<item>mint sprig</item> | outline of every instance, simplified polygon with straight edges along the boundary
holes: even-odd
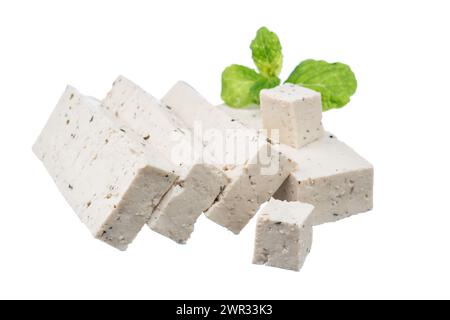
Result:
[[[280,84],[279,75],[282,67],[283,59],[281,44],[277,35],[265,27],[261,27],[258,31],[250,46],[253,60],[259,72],[241,65],[231,65],[222,72],[222,88],[221,97],[226,104],[235,108],[242,108],[251,104],[259,104],[259,94],[262,89],[272,88]],[[357,89],[357,82],[354,74],[348,65],[341,63],[329,63],[325,61],[308,59],[300,63],[292,72],[286,81],[295,84],[312,89],[321,93],[323,110],[324,111],[345,106]]]

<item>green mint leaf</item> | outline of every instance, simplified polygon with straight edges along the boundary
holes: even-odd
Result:
[[[254,70],[241,65],[231,65],[224,70],[222,74],[222,89],[221,96],[224,102],[228,105],[235,108],[241,108],[254,103],[259,104],[259,92],[263,89],[268,88],[272,88],[278,85],[281,81],[277,78],[266,78],[259,74]]]
[[[355,93],[357,86],[357,82],[354,74],[348,65],[340,63],[330,63],[323,61],[309,59],[302,62],[295,68],[286,81],[286,82],[296,84],[320,92],[322,97],[322,104],[323,112],[335,108],[340,108],[344,106],[350,101],[350,97]]]
[[[263,27],[258,30],[255,38],[251,43],[250,47],[252,51],[252,57],[255,64],[262,75],[268,78],[276,77],[280,74],[282,66],[283,59],[282,52],[282,48],[278,36],[273,32],[272,32],[265,27]]]

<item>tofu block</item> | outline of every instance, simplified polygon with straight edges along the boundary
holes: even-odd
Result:
[[[322,111],[321,96],[318,92],[292,84],[284,84],[271,89],[265,89],[260,92],[260,99],[263,127],[268,130],[269,137],[272,138],[271,134],[272,130],[279,130],[279,142],[297,148],[302,147],[318,139],[323,135],[322,118]]]
[[[264,207],[258,216],[257,223],[253,263],[263,265],[297,271],[301,269],[312,245],[312,226],[310,220],[311,214],[314,207],[309,204],[298,202],[290,202],[271,199]]]
[[[332,134],[326,133],[321,139],[291,153],[286,152],[300,164],[298,169],[292,172],[274,196],[276,198],[282,200],[307,202],[315,206],[312,218],[313,225],[336,221],[358,213],[369,211],[373,206],[373,166],[344,143],[340,141]]]
[[[194,144],[184,123],[173,114],[168,112],[167,107],[134,83],[120,75],[114,83],[111,90],[102,102],[102,108],[112,116],[122,121],[135,133],[140,136],[140,142],[144,145],[153,147],[166,157],[172,160],[175,165],[179,179],[164,197],[153,213],[148,224],[151,229],[179,243],[186,243],[194,229],[194,225],[201,213],[210,207],[227,182],[225,175],[214,166],[203,162],[195,158]],[[174,150],[181,145],[190,149],[193,157],[177,157]]]
[[[101,109],[97,100],[83,96],[74,87],[67,87],[47,123],[33,147],[33,151],[43,163],[59,189],[78,216],[95,237],[120,250],[125,250],[149,218],[153,210],[177,178],[174,169],[158,151],[152,148],[144,148],[129,132],[106,115]]]
[[[344,143],[338,140],[335,135],[326,132],[319,140],[299,149],[295,149],[288,146],[282,146],[281,150],[298,164],[298,168],[291,173],[279,190],[275,193],[274,197],[281,200],[298,201],[309,203],[315,206],[312,218],[313,225],[336,221],[349,216],[371,210],[373,206],[373,166]],[[219,108],[246,126],[256,129],[262,128],[261,113],[258,109],[234,109],[222,104]]]
[[[236,234],[240,233],[254,215],[262,203],[269,200],[290,173],[297,166],[294,162],[279,151],[255,130],[246,127],[219,109],[213,106],[191,87],[183,82],[178,82],[165,96],[162,100],[168,106],[168,110],[183,119],[186,124],[196,136],[200,136],[205,148],[222,160],[216,165],[221,167],[229,182],[217,198],[215,202],[205,213],[208,218]],[[233,148],[227,148],[240,138],[244,142],[238,143],[238,147],[243,146],[247,148],[241,152]],[[221,139],[214,135],[205,134],[208,130],[218,133]],[[214,150],[217,146],[224,147],[223,150]]]

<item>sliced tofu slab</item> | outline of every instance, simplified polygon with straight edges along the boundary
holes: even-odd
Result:
[[[303,265],[306,258],[310,251],[312,243],[312,227],[310,218],[314,207],[309,204],[298,202],[290,202],[271,199],[264,207],[258,216],[257,223],[253,263],[296,271],[299,271]]]
[[[237,234],[244,228],[262,204],[270,198],[297,165],[269,143],[255,130],[250,130],[230,116],[210,104],[194,89],[184,82],[178,82],[165,96],[162,100],[168,106],[168,110],[182,118],[195,135],[200,125],[203,133],[201,137],[206,149],[213,148],[221,145],[225,146],[222,155],[222,169],[229,181],[221,194],[217,197],[216,201],[205,213],[208,218]],[[243,153],[227,146],[233,145],[232,141],[240,138],[247,139],[237,147],[245,146],[248,142],[248,148]],[[217,137],[211,139],[205,132],[209,130],[218,132],[223,139],[218,142]],[[238,159],[242,154],[246,154],[244,159]],[[217,156],[218,152],[210,151]],[[233,159],[238,161],[227,161]]]
[[[263,128],[267,130],[270,138],[272,130],[279,130],[279,141],[284,144],[297,148],[302,147],[318,139],[323,135],[322,118],[322,113],[321,94],[313,90],[288,83],[269,89],[262,90],[260,94]]]
[[[149,218],[153,210],[177,178],[169,161],[153,148],[145,148],[128,132],[105,114],[100,108],[97,100],[83,96],[74,87],[67,87],[47,123],[33,147],[33,151],[45,166],[61,192],[78,216],[95,237],[121,250],[125,250]]]
[[[374,173],[372,165],[344,143],[338,140],[335,135],[325,132],[321,139],[299,149],[283,146],[282,150],[298,164],[298,168],[290,174],[279,190],[275,193],[274,197],[281,200],[300,201],[312,204],[315,208],[312,217],[312,223],[315,225],[339,220],[346,217],[371,210],[373,206],[373,177]],[[257,129],[262,128],[261,112],[255,108],[239,110],[221,104],[219,108],[247,126]]]
[[[120,75],[114,83],[112,88],[102,103],[102,108],[112,116],[122,121],[134,132],[140,137],[141,143],[158,149],[163,155],[172,160],[176,167],[176,171],[180,178],[165,196],[152,215],[149,224],[151,229],[179,243],[186,243],[194,229],[194,224],[201,213],[210,207],[227,182],[225,175],[213,165],[204,163],[195,158],[198,151],[193,149],[197,144],[192,143],[191,135],[185,125],[175,114],[168,112],[167,106],[160,102],[134,83]],[[177,157],[175,152],[181,145],[192,152],[192,157]]]
[[[358,213],[366,212],[373,208],[373,179],[374,173],[372,165],[344,143],[340,141],[332,134],[326,133],[320,140],[312,143],[298,150],[292,150],[289,154],[300,164],[298,169],[292,173],[273,197],[283,200],[307,202],[315,206],[311,222],[315,225],[339,220]]]

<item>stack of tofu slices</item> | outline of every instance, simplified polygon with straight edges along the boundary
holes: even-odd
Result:
[[[129,80],[120,75],[103,101],[80,94],[74,87],[67,87],[33,147],[33,151],[43,163],[66,200],[95,237],[120,250],[125,250],[145,224],[158,233],[180,243],[186,243],[194,229],[195,220],[203,213],[211,220],[238,235],[259,210],[253,262],[298,271],[310,250],[312,239],[312,226],[340,219],[372,209],[373,167],[350,148],[322,128],[322,110],[320,94],[312,90],[289,84],[261,91],[261,108],[233,109],[223,105],[214,107],[185,82],[177,82],[162,99],[158,100]]]

